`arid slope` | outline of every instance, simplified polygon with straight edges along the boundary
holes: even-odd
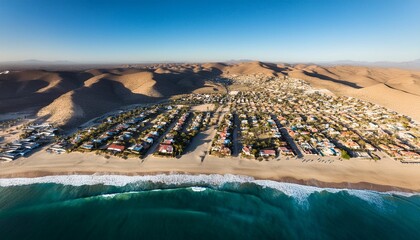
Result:
[[[356,97],[365,100],[384,106],[409,116],[420,122],[420,71],[416,71],[388,68],[377,68],[346,66],[323,67],[312,65],[309,66],[299,65],[288,71],[289,76],[306,80],[315,87],[328,89],[337,94]]]
[[[162,68],[152,69],[122,69],[93,69],[85,72],[94,76],[85,80],[76,87],[69,88],[67,92],[57,97],[56,99],[39,110],[38,115],[45,119],[67,127],[76,126],[77,124],[128,104],[132,104],[154,102],[175,95],[193,92],[198,90],[209,91],[213,91],[219,87],[206,83],[205,79],[215,74],[214,70],[202,70],[194,68],[185,68],[181,70],[166,70]]]

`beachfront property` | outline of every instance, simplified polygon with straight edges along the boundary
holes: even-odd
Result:
[[[58,132],[57,128],[50,124],[38,124],[32,123],[27,125],[22,128],[22,133],[19,140],[14,141],[6,144],[0,148],[0,160],[11,161],[15,160],[23,156],[26,156],[38,148],[49,143],[51,143]]]
[[[232,150],[233,142],[232,144],[233,124],[233,115],[229,113],[228,115],[227,113],[219,124],[217,128],[217,131],[213,140],[210,152],[210,154],[221,156],[229,156],[232,154]]]

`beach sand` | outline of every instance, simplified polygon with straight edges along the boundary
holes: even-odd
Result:
[[[203,162],[198,150],[185,155],[181,159],[167,158],[161,158],[150,156],[145,159],[123,159],[111,156],[108,160],[103,156],[92,153],[73,153],[57,155],[48,153],[42,150],[27,158],[22,158],[12,162],[5,162],[0,164],[0,178],[33,177],[51,175],[80,174],[94,174],[149,175],[163,173],[216,174],[233,174],[251,176],[257,179],[266,179],[324,187],[366,189],[382,191],[408,191],[420,192],[420,165],[410,164],[403,164],[390,159],[384,159],[379,161],[356,159],[340,161],[336,160],[330,163],[320,162],[316,160],[307,162],[293,158],[288,160],[284,158],[280,160],[263,161],[235,158],[219,158],[207,155]]]

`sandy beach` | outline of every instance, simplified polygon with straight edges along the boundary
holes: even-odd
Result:
[[[150,156],[143,160],[139,159],[123,159],[112,156],[108,159],[103,156],[92,153],[73,153],[57,155],[40,150],[28,158],[22,158],[12,162],[5,162],[0,164],[0,178],[33,177],[52,175],[79,174],[109,174],[132,175],[149,175],[161,173],[218,174],[232,174],[252,176],[257,179],[266,179],[324,187],[367,189],[382,191],[389,191],[396,190],[401,191],[420,192],[420,165],[402,164],[389,158],[378,161],[357,159],[327,162],[312,161],[306,162],[296,159],[286,159],[266,161],[261,161],[236,158],[218,158],[207,155],[202,163],[201,158],[195,151],[179,159],[167,158],[159,158]]]

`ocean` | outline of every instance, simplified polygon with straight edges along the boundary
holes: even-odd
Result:
[[[295,184],[261,180],[256,180],[250,177],[231,175],[167,175],[143,176],[80,175],[31,178],[0,179],[0,239],[187,239],[383,239],[420,239],[420,195],[396,192],[383,193],[372,191],[326,188],[320,188]]]

